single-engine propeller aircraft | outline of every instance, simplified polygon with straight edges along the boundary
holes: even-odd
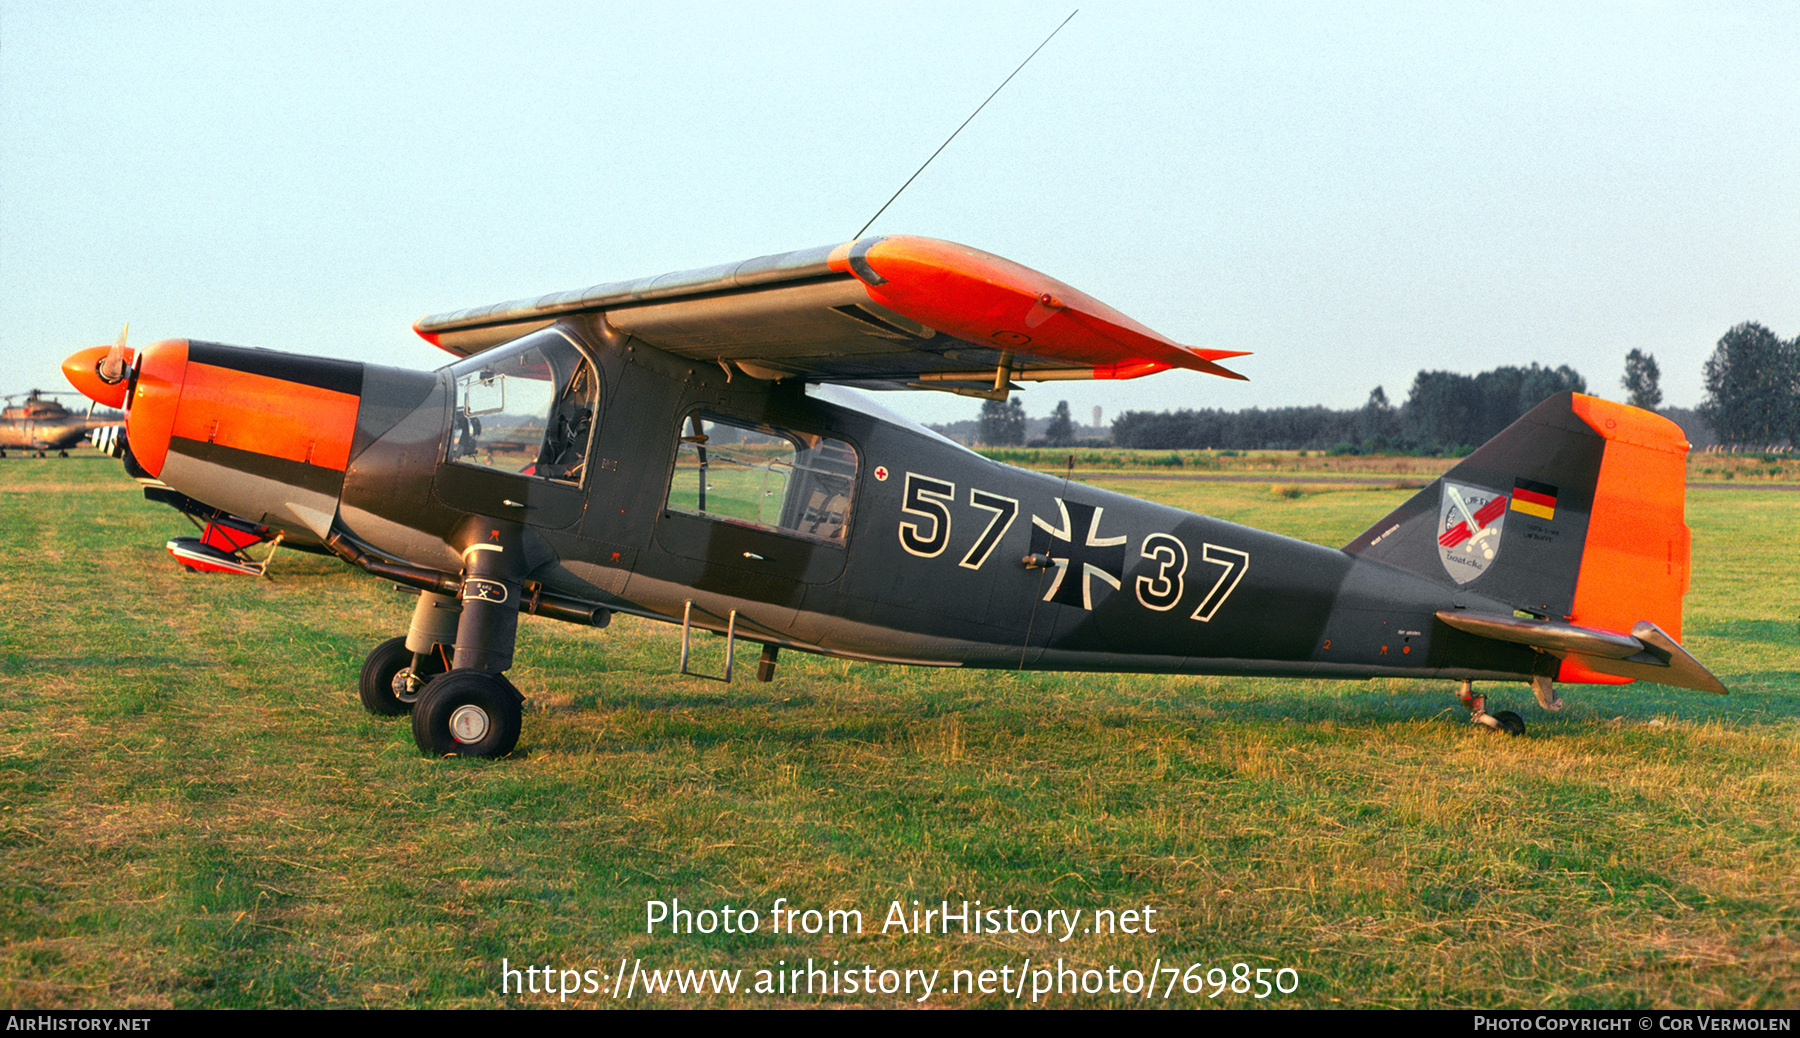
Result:
[[[1527,681],[1545,708],[1560,708],[1554,682],[1622,683],[1639,679],[1723,693],[1723,685],[1678,644],[1690,550],[1683,512],[1685,443],[1677,426],[1646,411],[1570,393],[1546,401],[1339,551],[991,462],[844,389],[924,387],[998,399],[1028,380],[1137,378],[1176,367],[1241,379],[1219,363],[1241,352],[1183,347],[1065,284],[1001,258],[941,240],[880,237],[425,318],[415,330],[458,359],[434,373],[182,340],[82,350],[64,364],[70,381],[99,403],[129,408],[124,459],[157,498],[203,522],[212,552],[233,559],[261,540],[328,553],[420,593],[407,633],[373,648],[360,675],[361,701],[375,714],[411,715],[417,745],[427,754],[504,756],[520,736],[522,696],[507,678],[521,612],[600,628],[617,611],[681,624],[683,674],[696,629],[762,644],[758,678],[770,680],[782,648],[868,661],[961,667],[1353,678],[1413,676],[1456,679],[1474,720],[1517,735],[1517,714],[1488,712],[1473,682]]]

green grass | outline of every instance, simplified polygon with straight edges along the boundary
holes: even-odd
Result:
[[[1728,698],[1654,686],[1566,687],[1563,714],[1537,711],[1523,687],[1489,692],[1526,715],[1530,736],[1509,740],[1469,725],[1444,682],[1363,683],[949,671],[863,665],[787,653],[772,685],[675,677],[677,631],[624,618],[599,633],[528,619],[512,676],[530,697],[519,754],[504,761],[425,761],[404,723],[367,716],[353,693],[363,652],[404,628],[411,599],[325,558],[283,553],[266,581],[182,573],[160,546],[186,524],[145,501],[109,461],[0,462],[0,527],[13,551],[0,602],[11,622],[0,630],[0,1001],[11,1007],[556,1006],[556,996],[501,994],[500,962],[613,973],[621,957],[659,968],[766,968],[802,962],[950,972],[1056,962],[1082,969],[1292,967],[1300,989],[1268,999],[1177,991],[1167,1004],[1392,1007],[1791,1006],[1799,1001],[1800,741],[1792,494],[1768,489],[1691,492],[1695,573],[1683,641],[1734,689]],[[1260,484],[1141,483],[1107,485],[1338,546],[1408,495],[1381,488],[1283,496]],[[1156,909],[1157,934],[883,934],[888,904],[919,899],[1038,909]],[[645,933],[646,901],[679,899],[685,908],[754,907],[765,919],[756,934]],[[907,995],[642,995],[633,1005],[914,1005]],[[772,934],[767,914],[778,897],[801,909],[861,909],[865,933]],[[1005,1006],[1007,996],[938,992],[927,1005]],[[1061,994],[1052,1006],[1141,1005],[1126,995]],[[609,990],[567,1004],[614,1005]]]
[[[1429,481],[1453,466],[1461,458],[1401,455],[1337,456],[1315,451],[1159,450],[1112,448],[1055,448],[981,447],[977,453],[1006,464],[1034,470],[1060,473],[1067,471],[1072,460],[1074,473],[1140,472],[1159,475],[1270,474],[1305,473],[1307,478],[1329,479],[1347,474],[1392,476]]]
[[[1063,473],[1072,461],[1074,473],[1144,472],[1167,475],[1266,474],[1272,477],[1327,482],[1349,475],[1375,475],[1429,481],[1458,463],[1461,457],[1414,456],[1405,454],[1345,456],[1319,451],[1275,450],[1170,450],[1164,449],[980,447],[977,452],[995,460],[1033,470]],[[1687,464],[1689,482],[1702,483],[1742,480],[1763,484],[1800,482],[1800,455],[1785,453],[1710,453],[1690,453]]]

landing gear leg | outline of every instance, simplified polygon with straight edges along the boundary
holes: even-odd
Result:
[[[1471,712],[1470,722],[1485,725],[1497,731],[1503,731],[1512,736],[1517,736],[1524,732],[1523,720],[1515,713],[1510,711],[1500,711],[1494,714],[1487,713],[1485,707],[1485,695],[1474,692],[1472,681],[1464,680],[1458,692],[1459,699]]]
[[[483,519],[468,527],[460,610],[455,616],[454,652],[450,671],[433,678],[423,689],[413,711],[413,736],[422,753],[431,756],[501,757],[513,751],[521,730],[523,696],[502,674],[511,667],[519,614],[522,564],[521,529],[517,523]],[[424,617],[426,627],[434,628],[447,622],[435,612]],[[427,605],[424,595],[415,615],[415,630]]]

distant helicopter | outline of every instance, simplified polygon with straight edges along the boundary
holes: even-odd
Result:
[[[69,411],[49,393],[34,388],[26,394],[14,394],[4,398],[9,402],[25,396],[23,404],[8,404],[0,413],[0,458],[4,458],[8,450],[15,449],[42,457],[55,450],[62,457],[68,457],[67,450],[88,436],[91,430],[123,426],[125,417],[97,418],[79,415]]]

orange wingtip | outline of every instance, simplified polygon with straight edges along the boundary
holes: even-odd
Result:
[[[1206,362],[1201,366],[1196,366],[1193,370],[1233,380],[1244,381],[1249,381],[1248,376],[1210,362]]]
[[[1096,380],[1115,380],[1134,379],[1170,370],[1177,365],[1161,361],[1128,361],[1109,365],[1093,366],[1091,377]],[[1187,369],[1236,380],[1248,381],[1247,377],[1206,360],[1197,360],[1194,364],[1181,365]]]
[[[1187,351],[1194,356],[1196,362],[1186,366],[1193,370],[1233,380],[1248,381],[1248,377],[1214,362],[1217,360],[1250,355],[1250,351],[1240,351],[1207,349],[1187,347]]]
[[[1016,356],[1094,367],[1097,377],[1136,377],[1153,372],[1148,365],[1183,368],[1245,381],[1245,377],[1214,364],[1215,359],[1242,355],[1241,351],[1198,350],[1180,345],[1071,286],[1012,261],[955,243],[909,236],[866,238],[836,248],[828,261],[833,269],[848,271],[860,281],[873,301],[923,324],[971,342],[1000,344]]]

